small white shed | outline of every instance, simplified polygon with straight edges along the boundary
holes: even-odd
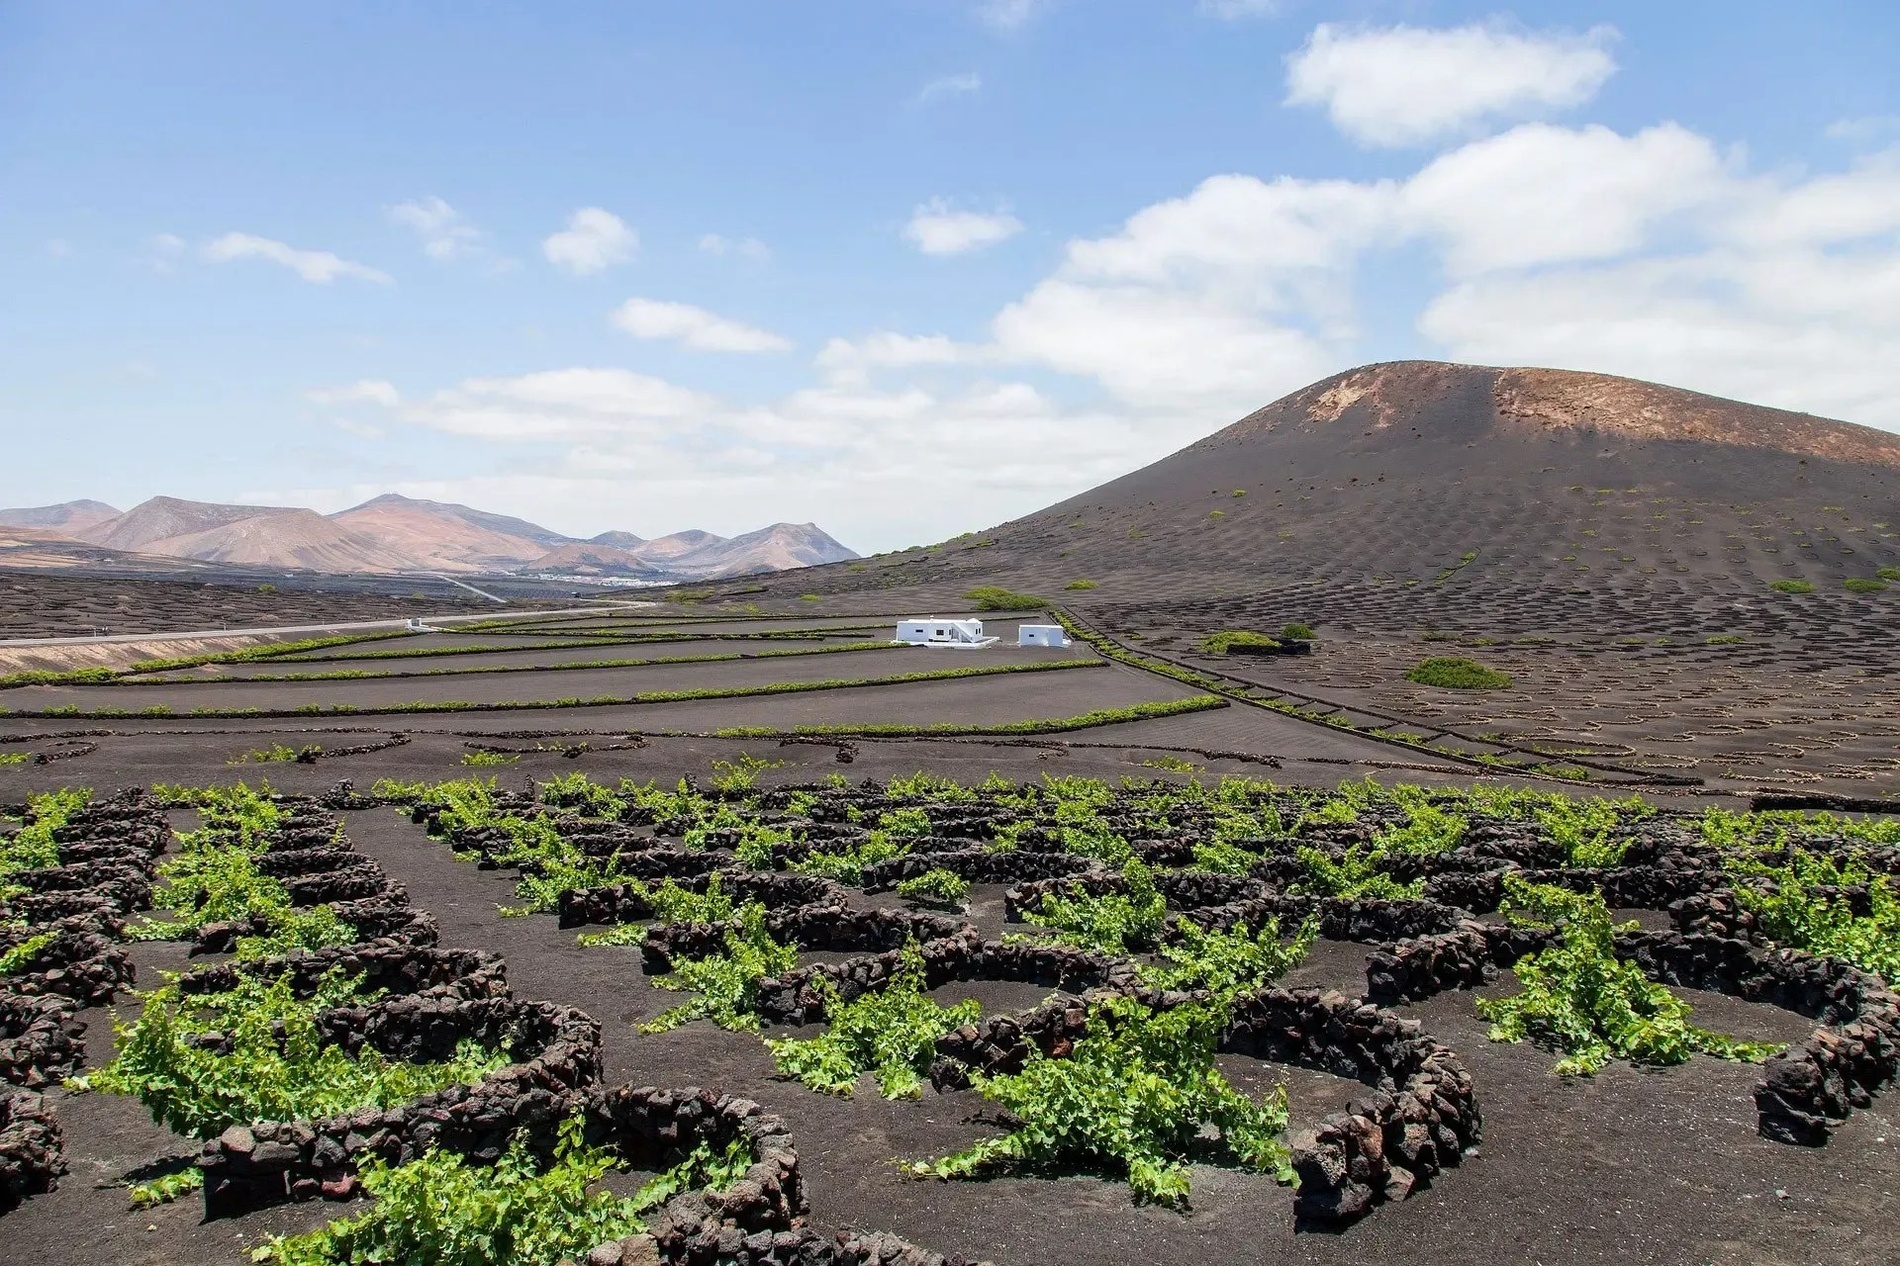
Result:
[[[959,649],[979,649],[999,641],[998,637],[984,634],[982,621],[974,619],[914,618],[898,622],[895,639],[897,643]]]
[[[1061,625],[1020,624],[1018,646],[1068,647],[1071,643]]]

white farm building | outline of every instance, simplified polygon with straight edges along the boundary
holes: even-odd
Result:
[[[1018,646],[1067,647],[1070,643],[1065,631],[1061,625],[1042,625],[1025,623],[1018,627]]]
[[[897,643],[961,649],[979,649],[999,641],[998,637],[984,634],[982,621],[974,619],[914,618],[898,622],[895,639]]]

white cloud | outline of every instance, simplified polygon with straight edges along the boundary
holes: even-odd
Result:
[[[1839,119],[1828,125],[1824,133],[1830,139],[1857,145],[1864,145],[1883,142],[1900,135],[1900,115],[1880,115]]]
[[[1353,271],[1360,253],[1391,228],[1399,193],[1392,184],[1222,176],[1209,179],[1186,196],[1144,208],[1108,237],[1073,241],[1061,269],[997,315],[992,327],[996,356],[1095,378],[1128,407],[1165,411],[1187,408],[1234,416],[1336,368],[1354,331],[1349,306]]]
[[[575,275],[591,274],[632,260],[638,248],[638,234],[613,213],[597,207],[585,207],[573,213],[565,229],[550,236],[543,243],[543,253],[551,263]]]
[[[610,319],[616,327],[636,338],[647,340],[676,340],[693,350],[748,353],[778,352],[791,349],[791,342],[775,333],[724,318],[704,309],[686,304],[635,297],[629,299],[612,313]]]
[[[872,370],[968,364],[984,359],[984,349],[961,345],[943,335],[913,336],[884,331],[856,340],[835,337],[827,341],[813,362],[831,381],[862,384]]]
[[[1433,299],[1419,319],[1420,330],[1455,357],[1495,363],[1529,363],[1614,373],[1900,430],[1900,372],[1889,349],[1900,344],[1900,202],[1893,197],[1893,165],[1877,163],[1799,183],[1735,180],[1722,203],[1665,248],[1549,270],[1498,273],[1465,281]]]
[[[762,263],[770,260],[771,252],[765,243],[756,238],[731,239],[718,234],[708,233],[700,238],[698,244],[700,250],[716,257],[732,256],[756,263]]]
[[[1670,123],[1626,137],[1598,125],[1575,130],[1531,123],[1440,156],[1406,183],[1403,206],[1420,228],[1445,238],[1448,266],[1457,273],[1623,255],[1643,246],[1649,233],[1672,215],[1708,205],[1731,193],[1724,163],[1709,140]]]
[[[380,284],[391,284],[392,279],[384,272],[340,257],[330,252],[298,249],[282,242],[246,233],[230,232],[203,247],[203,257],[211,262],[220,263],[243,259],[263,259],[289,269],[306,281],[318,284],[327,284],[342,276]]]
[[[1318,26],[1300,50],[1288,58],[1288,105],[1325,106],[1335,127],[1361,143],[1383,146],[1414,145],[1459,132],[1488,119],[1533,117],[1580,105],[1589,100],[1616,69],[1607,47],[1615,37],[1614,29],[1602,26],[1583,34],[1515,32],[1497,25],[1480,24],[1448,29],[1343,26],[1329,23]]]
[[[974,71],[943,76],[930,81],[918,92],[918,100],[922,102],[945,96],[971,95],[980,91],[982,87],[982,77]]]
[[[409,494],[484,504],[578,528],[624,527],[651,535],[694,524],[729,533],[775,519],[814,520],[860,549],[938,539],[1028,512],[1147,463],[1322,375],[1391,354],[1359,330],[1353,299],[1359,277],[1400,251],[1436,289],[1413,310],[1422,351],[1464,360],[1615,372],[1900,429],[1900,235],[1900,151],[1823,174],[1757,173],[1698,134],[1667,124],[1630,134],[1532,123],[1422,163],[1407,179],[1338,182],[1222,175],[1134,213],[1110,233],[1070,242],[1060,264],[974,332],[878,332],[826,341],[814,359],[814,384],[764,402],[743,401],[615,368],[573,368],[468,380],[421,399],[388,405],[389,418],[482,441],[441,447],[508,471],[400,485]],[[679,305],[656,305],[674,338],[721,318]],[[275,493],[258,499],[297,503],[316,498]]]
[[[1776,196],[1744,201],[1730,228],[1736,238],[1758,246],[1825,245],[1853,240],[1900,230],[1900,148],[1859,163],[1849,173],[1818,177]]]
[[[510,378],[473,378],[401,410],[404,420],[446,432],[496,441],[594,440],[633,437],[649,439],[668,434],[716,406],[712,397],[653,377],[621,369],[578,367],[537,372]]]
[[[387,210],[392,221],[414,231],[422,239],[424,252],[431,258],[446,261],[468,253],[477,247],[482,234],[447,202],[438,196],[432,195],[421,199],[397,204]]]
[[[46,240],[45,245],[45,250],[49,258],[58,261],[65,259],[71,252],[71,246],[67,239],[56,237]]]
[[[344,417],[331,418],[331,425],[344,432],[363,439],[376,440],[386,438],[387,433],[384,428],[355,419]]]
[[[1155,439],[1111,412],[1063,409],[1026,383],[980,381],[944,394],[907,386],[887,391],[831,385],[798,391],[770,404],[748,408],[617,370],[567,369],[510,378],[470,380],[400,412],[405,420],[480,441],[505,456],[507,473],[346,487],[258,490],[263,500],[341,508],[388,490],[503,509],[571,531],[624,527],[651,536],[693,525],[732,534],[776,520],[815,521],[848,543],[867,549],[939,539],[980,522],[994,522],[1123,472],[1131,458],[1157,455]]]
[[[315,403],[334,405],[373,404],[394,409],[400,402],[400,396],[396,387],[388,381],[365,379],[346,386],[313,389],[305,393],[305,398]]]
[[[917,207],[903,230],[903,236],[925,254],[936,255],[958,254],[996,244],[1020,233],[1025,226],[1013,215],[1001,210],[991,213],[953,211],[943,199],[937,199]]]
[[[1301,385],[1377,354],[1363,342],[1352,300],[1358,274],[1376,252],[1422,248],[1452,282],[1419,310],[1419,332],[1454,359],[1603,369],[1900,428],[1900,367],[1878,349],[1900,340],[1900,151],[1867,159],[1846,172],[1798,178],[1750,175],[1706,138],[1669,123],[1624,136],[1604,128],[1528,124],[1441,155],[1405,180],[1355,182],[1214,176],[1186,195],[1138,210],[1116,233],[1071,242],[1060,268],[996,314],[985,342],[888,332],[826,343],[816,367],[836,382],[1022,364],[1096,381],[1130,418],[1196,415],[1208,430]]]
[[[1203,13],[1225,20],[1234,20],[1271,15],[1280,9],[1280,0],[1199,0],[1198,8]]]
[[[1054,0],[983,0],[978,9],[979,19],[986,25],[1001,31],[1014,31],[1024,26],[1048,8],[1052,7]]]

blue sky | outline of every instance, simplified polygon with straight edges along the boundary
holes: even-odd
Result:
[[[1604,369],[1900,429],[1900,7],[1887,3],[1464,4],[1226,0],[697,0],[693,4],[0,4],[0,505],[98,496],[126,506],[154,493],[339,508],[387,490],[466,501],[576,532],[742,531],[776,519],[813,520],[867,551],[937,538],[1031,510],[1172,451],[1313,378],[1366,361],[1415,356]]]

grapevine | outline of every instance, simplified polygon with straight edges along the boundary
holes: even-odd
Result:
[[[913,940],[903,948],[900,969],[885,986],[849,1002],[842,1001],[835,986],[824,980],[818,986],[824,997],[828,1032],[815,1039],[766,1039],[780,1072],[815,1090],[848,1096],[863,1073],[873,1074],[885,1098],[915,1098],[921,1093],[922,1075],[928,1071],[937,1038],[979,1018],[981,1005],[970,999],[945,1009],[927,995],[923,956]]]
[[[1215,1046],[1226,1019],[1223,1010],[1209,1006],[1183,1006],[1160,1014],[1127,997],[1112,997],[1091,1007],[1086,1030],[1066,1059],[1033,1055],[1021,1074],[974,1078],[980,1093],[1006,1110],[1018,1124],[1008,1133],[946,1157],[906,1166],[914,1176],[965,1177],[1019,1170],[1040,1172],[1082,1167],[1125,1177],[1136,1200],[1185,1205],[1190,1192],[1189,1163],[1219,1160],[1290,1181],[1289,1152],[1278,1137],[1288,1125],[1284,1086],[1261,1104],[1236,1091],[1214,1066]]]
[[[1614,1058],[1647,1065],[1680,1064],[1698,1051],[1722,1058],[1760,1062],[1781,1050],[1778,1044],[1744,1042],[1689,1025],[1690,1005],[1646,978],[1636,964],[1615,958],[1612,936],[1637,925],[1614,926],[1600,893],[1579,894],[1506,876],[1504,913],[1516,925],[1559,930],[1563,943],[1520,961],[1515,967],[1523,992],[1506,998],[1477,1000],[1480,1015],[1494,1022],[1490,1034],[1493,1041],[1515,1042],[1527,1039],[1566,1056],[1553,1069],[1560,1075],[1593,1075]]]

